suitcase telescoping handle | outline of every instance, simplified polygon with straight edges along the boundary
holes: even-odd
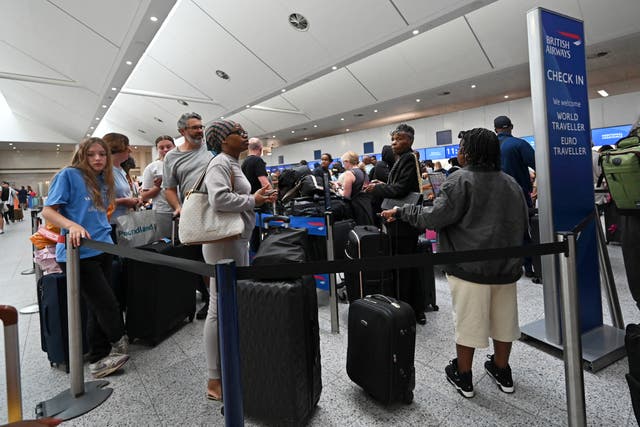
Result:
[[[272,222],[276,222],[281,223],[283,227],[287,228],[290,223],[290,218],[287,216],[275,215],[273,216],[269,216],[264,218],[263,220],[264,228],[269,228],[269,224]]]
[[[381,294],[374,294],[372,295],[368,295],[369,298],[388,303],[394,307],[399,309],[401,307],[400,306],[397,301],[391,298]]]

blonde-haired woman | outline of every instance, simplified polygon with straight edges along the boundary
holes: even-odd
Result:
[[[369,184],[369,179],[364,169],[359,166],[358,161],[358,155],[352,151],[348,151],[342,155],[341,159],[345,169],[344,178],[342,186],[342,196],[349,201],[353,218],[357,225],[371,225],[375,223],[373,212],[372,199],[371,195],[364,192],[363,188]]]

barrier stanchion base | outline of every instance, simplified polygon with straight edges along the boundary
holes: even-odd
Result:
[[[32,304],[27,306],[26,306],[19,310],[19,313],[22,314],[34,314],[39,312],[39,308],[38,304]]]
[[[608,325],[603,325],[588,332],[582,334],[581,340],[582,344],[582,349],[583,367],[594,372],[600,370],[621,359],[626,356],[626,352],[624,344],[625,331]],[[542,319],[520,327],[524,340],[530,339],[551,347],[562,352],[562,346],[548,341],[546,337],[545,320]]]
[[[21,275],[28,275],[35,274],[35,268],[30,268],[32,269],[25,270],[21,272]]]
[[[105,388],[110,383],[105,380],[99,380],[97,381],[85,382],[84,386],[85,392],[80,396],[76,397],[72,397],[70,389],[66,389],[53,398],[39,403],[35,410],[37,418],[50,417],[55,417],[64,421],[72,419],[85,414],[99,406],[108,399],[113,391],[111,388]]]

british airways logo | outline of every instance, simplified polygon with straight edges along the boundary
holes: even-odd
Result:
[[[564,37],[570,39],[575,46],[580,46],[582,43],[581,37],[578,35],[573,33],[562,31],[558,31],[558,35],[559,34]]]
[[[557,36],[551,35],[545,35],[545,53],[549,55],[571,59],[572,55],[571,49],[572,45],[579,46],[582,44],[582,40],[580,36],[574,33],[563,31],[557,31]]]

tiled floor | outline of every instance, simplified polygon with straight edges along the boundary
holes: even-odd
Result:
[[[454,351],[450,296],[446,282],[438,278],[437,291],[440,311],[427,313],[427,326],[419,326],[416,347],[416,378],[415,401],[410,405],[381,406],[350,381],[345,373],[348,305],[340,304],[341,334],[335,335],[330,332],[330,319],[326,295],[320,294],[320,315],[323,389],[319,404],[310,424],[314,426],[396,426],[567,425],[563,361],[524,342],[515,342],[511,360],[516,386],[516,393],[508,396],[500,392],[483,370],[484,355],[490,350],[477,350],[474,366],[475,398],[468,400],[463,398],[447,383],[443,370]],[[108,378],[115,392],[105,403],[93,411],[64,425],[91,426],[151,425],[186,426],[224,425],[219,403],[205,400],[205,364],[202,340],[202,320],[185,326],[154,348],[133,344],[131,348],[131,359],[123,373]],[[32,417],[36,403],[49,399],[69,386],[69,378],[64,372],[50,367],[45,354],[40,349],[39,318],[35,315],[20,315],[19,326],[21,350],[23,409],[25,417]],[[624,359],[596,373],[584,372],[588,425],[636,426],[624,377],[628,366]],[[5,227],[6,234],[0,235],[0,304],[9,304],[21,308],[36,301],[34,276],[19,274],[31,266],[29,237],[31,224],[27,221]],[[520,323],[525,324],[543,317],[542,287],[523,279],[518,283]],[[640,313],[633,303],[628,291],[619,246],[609,248],[625,322],[640,322]],[[6,422],[5,375],[0,380],[0,422]],[[4,347],[1,351],[0,372],[4,372]],[[246,425],[261,425],[257,420],[246,419]],[[604,303],[606,323],[609,317]],[[85,380],[89,379],[85,366]]]

